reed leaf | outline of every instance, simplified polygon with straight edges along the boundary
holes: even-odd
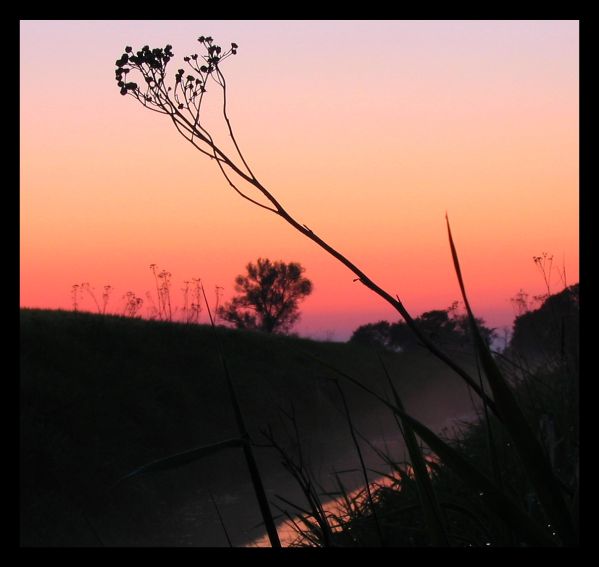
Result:
[[[136,469],[119,479],[113,486],[113,487],[128,479],[152,472],[163,471],[181,467],[215,453],[228,448],[242,447],[247,441],[237,438],[227,440],[209,445],[199,447],[185,451],[163,458],[153,461]]]
[[[366,467],[360,446],[357,438],[355,429],[345,395],[341,386],[337,380],[336,385],[340,395],[349,427],[352,440],[358,456],[368,498],[368,499],[377,533],[381,546],[385,546],[385,542],[373,500],[368,477]]]
[[[350,499],[349,494],[342,481],[338,473],[335,471],[334,475],[341,494],[346,508],[349,514],[353,514],[354,508]]]
[[[516,503],[498,488],[494,482],[459,453],[424,425],[398,408],[394,409],[402,419],[409,424],[414,431],[461,479],[465,483],[477,489],[488,507],[492,510],[510,526],[514,528],[527,543],[535,545],[548,546],[556,546],[558,542],[526,515]]]
[[[218,519],[223,531],[229,547],[234,547],[231,540],[223,518],[221,514],[215,499],[210,491],[208,491],[209,497],[214,508],[216,512]]]
[[[274,548],[280,548],[281,544],[272,515],[262,480],[251,445],[248,441],[247,443],[243,443],[242,447],[249,473],[261,514],[263,518],[271,546]],[[215,324],[206,295],[203,285],[201,285],[201,290],[204,298],[220,359],[222,364],[231,404],[234,412],[235,418],[237,424],[238,432],[242,439],[250,439],[249,433],[245,424],[240,405],[233,383],[227,363],[223,347],[217,333]]]
[[[479,330],[467,296],[456,248],[452,236],[449,220],[446,216],[449,241],[454,265],[464,303],[465,304],[472,333],[482,366],[492,391],[498,413],[511,438],[536,492],[540,502],[555,530],[566,545],[573,545],[578,541],[569,511],[558,483],[545,452],[528,423]]]
[[[278,494],[275,494],[276,499],[277,498],[286,504],[293,507],[294,508],[299,512],[307,516],[314,516],[314,513],[310,512],[304,508],[293,502]]]
[[[521,534],[523,538],[531,544],[549,546],[554,546],[558,543],[549,536],[547,532],[535,523],[506,495],[485,475],[464,458],[460,453],[445,443],[436,435],[422,424],[350,375],[320,360],[316,357],[310,357],[329,368],[378,400],[405,421],[407,420],[416,434],[422,438],[425,443],[466,483],[477,488],[483,495],[488,506],[500,517]]]
[[[442,512],[437,499],[427,468],[427,464],[414,432],[409,423],[399,416],[402,423],[402,432],[411,461],[417,486],[417,491],[433,546],[450,546]],[[403,404],[380,355],[379,359],[391,388],[395,403],[401,411],[405,411]]]

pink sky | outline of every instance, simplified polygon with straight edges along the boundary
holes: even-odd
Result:
[[[346,255],[392,294],[398,293],[412,314],[446,306],[459,297],[443,219],[448,210],[473,308],[493,326],[510,325],[514,314],[509,300],[521,287],[533,295],[544,292],[543,280],[531,257],[545,252],[555,255],[555,265],[565,264],[569,284],[578,280],[578,22],[574,21],[342,21],[21,21],[21,306],[71,309],[70,286],[89,281],[99,295],[105,283],[115,288],[108,311],[119,312],[128,289],[141,296],[154,288],[148,264],[155,263],[173,273],[173,299],[180,305],[183,280],[201,276],[208,291],[223,285],[226,300],[232,294],[234,277],[258,257],[302,262],[316,289],[303,305],[299,334],[343,340],[360,324],[397,317],[393,309],[353,280],[353,274],[281,220],[239,198],[227,186],[216,168],[180,137],[168,120],[143,109],[130,98],[120,96],[114,80],[114,63],[126,45],[174,46],[173,75],[183,56],[198,51],[197,36],[211,34],[220,44],[239,43],[239,53],[224,65],[230,90],[230,114],[240,142],[255,174],[297,218]],[[561,289],[560,278],[554,273],[554,291]]]

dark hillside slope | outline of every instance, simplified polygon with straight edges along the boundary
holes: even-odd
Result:
[[[21,445],[21,545],[224,545],[206,490],[213,492],[237,544],[256,534],[259,517],[248,486],[246,468],[239,453],[234,449],[184,468],[132,479],[108,490],[119,477],[147,462],[197,446],[233,437],[237,434],[212,328],[69,312],[24,309],[21,313],[20,439]],[[260,441],[259,431],[269,424],[282,436],[280,407],[288,411],[293,403],[305,448],[317,474],[325,475],[350,457],[349,464],[356,464],[336,390],[326,378],[337,376],[310,358],[315,357],[357,377],[376,390],[384,391],[384,378],[375,352],[365,347],[230,330],[218,328],[227,360],[253,439]],[[449,416],[469,411],[469,400],[463,383],[424,352],[407,355],[383,354],[410,411],[433,427],[440,427]],[[346,387],[356,424],[378,442],[383,436],[392,446],[397,435],[388,412],[355,387]],[[269,496],[285,491],[290,483],[271,450],[257,449],[259,462]]]

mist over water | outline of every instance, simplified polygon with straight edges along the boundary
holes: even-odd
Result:
[[[210,458],[203,463],[194,465],[187,471],[164,473],[158,483],[177,483],[177,475],[194,476],[195,489],[182,500],[169,502],[170,512],[163,510],[152,512],[152,522],[156,531],[139,536],[139,545],[227,546],[228,543],[210,495],[215,501],[233,546],[269,546],[243,456],[231,452]],[[360,489],[364,484],[357,454],[344,416],[330,403],[322,401],[313,405],[319,415],[298,414],[302,453],[312,475],[323,491],[335,490],[333,471],[340,472],[344,485],[350,490]],[[435,431],[444,431],[449,435],[461,422],[474,420],[476,414],[465,386],[459,378],[447,372],[431,380],[423,381],[419,389],[416,385],[403,401],[409,413]],[[398,461],[408,461],[404,444],[392,414],[378,402],[359,396],[350,400],[354,425],[371,443]],[[294,479],[282,466],[278,455],[271,449],[256,449],[258,463],[272,511],[278,524],[282,540],[286,546],[295,539],[293,532],[284,526],[283,515],[273,502],[293,515],[297,511],[280,500],[278,495],[303,508],[308,507],[305,499]],[[367,468],[388,472],[388,468],[365,442],[359,441]],[[369,473],[370,482],[377,480],[377,474]],[[297,448],[289,444],[288,449],[292,455]],[[334,505],[330,498],[322,497],[330,506]],[[325,405],[329,405],[328,414],[322,414]],[[282,430],[275,428],[284,440]],[[260,443],[260,435],[253,438]],[[163,497],[168,499],[168,489]]]
[[[409,412],[435,431],[451,435],[454,428],[459,428],[465,423],[475,421],[477,413],[468,396],[454,395],[460,392],[465,395],[465,390],[460,383],[454,383],[455,390],[448,388],[449,384],[439,384],[428,389],[423,389],[420,397],[415,393],[409,402]],[[333,471],[339,472],[345,486],[355,495],[364,487],[363,475],[360,467],[356,448],[347,437],[341,445],[342,451],[336,455],[332,452],[327,454],[327,447],[322,447],[323,453],[319,455],[319,465],[318,472],[315,476],[325,492],[338,489],[333,479]],[[370,444],[390,457],[396,462],[405,462],[409,460],[405,443],[394,420],[389,418],[386,408],[380,408],[361,416],[359,430],[367,437]],[[388,466],[364,440],[360,440],[360,447],[369,475],[369,482],[381,485],[389,484],[389,479],[377,475],[374,471],[390,473]],[[281,520],[277,527],[283,546],[291,545],[298,542],[298,535],[288,521]],[[305,509],[309,509],[307,501],[294,486],[286,486],[287,490],[296,497],[287,499]],[[322,501],[326,511],[337,511],[343,502],[323,495]],[[266,534],[246,544],[252,547],[269,547],[270,543]],[[278,502],[292,517],[296,517],[293,508]],[[339,428],[348,425],[340,423]]]

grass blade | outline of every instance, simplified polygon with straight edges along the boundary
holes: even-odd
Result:
[[[223,518],[221,514],[217,504],[211,492],[208,490],[209,497],[214,508],[225,536],[228,543],[229,547],[234,547],[231,540]]]
[[[298,466],[288,453],[275,439],[270,426],[263,434],[269,442],[271,447],[278,452],[282,459],[281,464],[292,476],[298,484],[312,511],[312,512],[303,511],[313,517],[318,523],[321,529],[322,540],[325,547],[329,546],[331,542],[332,536],[327,520],[327,516],[309,474],[301,463]],[[278,498],[290,505],[297,507],[297,506],[278,495]]]
[[[444,442],[425,426],[416,420],[350,375],[320,360],[316,357],[310,357],[329,368],[378,400],[405,421],[407,420],[416,434],[422,438],[435,453],[462,478],[464,482],[479,489],[483,494],[488,505],[500,517],[521,534],[525,540],[532,544],[547,546],[555,546],[556,542],[540,527],[536,524],[506,495],[484,474],[471,464],[454,449]]]
[[[113,486],[113,487],[128,479],[152,472],[169,470],[183,466],[202,458],[228,448],[241,447],[247,443],[241,439],[234,438],[213,444],[199,447],[153,461],[136,469],[119,479]]]
[[[400,417],[403,426],[402,432],[412,464],[416,481],[418,494],[433,546],[449,546],[449,542],[442,512],[437,499],[427,468],[426,462],[413,430],[408,422]],[[403,404],[380,355],[378,356],[392,391],[395,403],[400,410],[405,411]]]
[[[248,441],[242,445],[245,458],[254,490],[261,514],[263,518],[271,546],[277,548],[281,547],[280,541],[262,481],[251,445]],[[223,347],[216,331],[215,323],[210,308],[203,285],[201,287],[210,320],[217,347],[223,368],[230,399],[237,425],[239,434],[242,439],[249,441],[250,437],[242,414],[241,409],[225,357]]]
[[[336,385],[340,395],[349,427],[351,437],[357,452],[366,489],[369,503],[374,521],[377,533],[381,546],[385,546],[384,539],[375,506],[373,500],[366,468],[362,453],[356,434],[350,411],[342,387],[337,380]]]
[[[442,440],[424,425],[397,408],[395,410],[402,419],[410,425],[414,431],[443,461],[446,465],[453,469],[463,481],[479,490],[487,505],[510,526],[514,528],[530,544],[545,546],[554,546],[558,543],[553,539],[524,513],[512,500],[497,487],[495,483],[473,465],[458,452]]]
[[[294,503],[282,496],[278,494],[275,494],[276,499],[277,498],[286,504],[295,508],[298,512],[307,516],[313,516],[315,515],[304,508]]]
[[[454,265],[463,299],[467,312],[476,347],[494,398],[500,418],[512,438],[515,447],[527,471],[541,504],[559,536],[566,545],[576,545],[577,537],[569,511],[546,454],[529,425],[490,351],[488,346],[481,336],[468,300],[455,245],[453,240],[448,217],[446,216],[449,241]]]

